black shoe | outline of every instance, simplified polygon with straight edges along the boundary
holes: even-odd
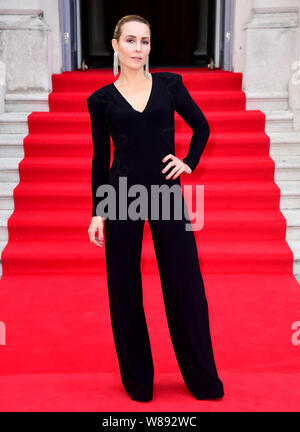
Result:
[[[194,397],[198,400],[213,400],[222,399],[224,395],[224,392],[222,395],[216,396],[195,396],[194,394]]]
[[[131,399],[135,401],[142,402],[149,402],[154,398],[151,398],[153,397],[144,399],[136,398],[135,398],[131,396]]]
[[[142,402],[148,402],[152,400],[153,398],[153,390],[152,392],[137,394],[132,394],[128,392],[127,392],[131,398],[132,400]]]

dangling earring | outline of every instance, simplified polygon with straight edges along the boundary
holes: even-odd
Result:
[[[149,56],[148,54],[145,66],[145,76],[148,78],[150,78],[149,69]]]
[[[113,69],[114,76],[117,76],[118,72],[118,52],[116,51],[114,51],[113,67]]]

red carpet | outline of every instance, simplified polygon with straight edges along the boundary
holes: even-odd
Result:
[[[193,182],[204,185],[205,219],[203,229],[195,232],[210,314],[210,323],[216,364],[224,385],[225,397],[218,401],[197,401],[186,387],[179,371],[169,334],[152,240],[147,221],[145,227],[142,260],[145,311],[148,325],[155,369],[154,394],[153,401],[146,403],[132,402],[121,383],[111,328],[107,293],[104,250],[91,244],[87,232],[91,216],[91,191],[90,176],[92,148],[89,116],[85,100],[93,91],[115,79],[110,70],[67,72],[53,76],[53,91],[49,96],[50,112],[35,112],[29,115],[29,134],[24,140],[25,157],[19,164],[20,182],[14,190],[15,209],[8,222],[9,240],[2,254],[3,275],[0,281],[0,321],[5,324],[6,340],[0,346],[0,411],[298,411],[300,404],[299,343],[292,324],[300,319],[300,287],[293,274],[293,254],[285,240],[286,222],[279,208],[280,191],[274,180],[274,163],[269,154],[270,139],[265,133],[265,116],[260,110],[246,111],[241,74],[221,71],[171,69],[182,74],[184,82],[209,121],[211,134],[199,164],[192,176],[181,176],[182,184]],[[176,155],[181,158],[186,154],[192,131],[176,112]]]

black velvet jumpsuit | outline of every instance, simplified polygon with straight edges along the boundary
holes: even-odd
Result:
[[[98,204],[105,198],[96,194],[97,188],[105,183],[114,186],[118,198],[120,192],[119,179],[126,177],[128,190],[133,184],[142,184],[150,191],[150,185],[181,185],[179,176],[175,179],[165,179],[173,167],[165,173],[160,172],[172,159],[162,162],[163,157],[171,153],[175,155],[174,136],[174,115],[175,109],[194,131],[187,154],[183,160],[194,172],[209,136],[210,130],[206,119],[184,85],[180,74],[169,72],[156,72],[152,74],[152,89],[146,106],[143,112],[135,110],[112,83],[104,86],[92,93],[87,99],[90,116],[93,142],[92,176],[92,216],[100,215],[105,218],[104,227],[107,279],[111,322],[123,386],[132,399],[141,401],[152,400],[154,369],[142,298],[142,284],[140,264],[144,223],[148,220],[151,231],[160,277],[169,331],[180,371],[187,387],[197,399],[215,398],[223,396],[223,385],[217,373],[213,353],[209,324],[208,308],[202,276],[200,270],[194,233],[185,229],[188,216],[176,221],[171,200],[169,220],[164,220],[159,212],[159,218],[152,218],[149,210],[147,216],[136,220],[118,218],[120,208],[118,204],[116,218],[108,218]],[[110,135],[114,146],[113,161],[110,168]],[[127,196],[127,206],[133,198]],[[149,209],[151,208],[151,196],[149,192]],[[182,195],[182,206],[186,205]]]

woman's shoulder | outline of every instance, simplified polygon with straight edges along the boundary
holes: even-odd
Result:
[[[177,92],[177,90],[182,82],[182,78],[181,74],[173,72],[168,71],[165,71],[161,72],[156,72],[162,81],[163,79],[163,83],[168,93],[174,98]]]
[[[160,79],[163,80],[163,85],[171,98],[174,102],[175,105],[176,103],[176,99],[179,87],[182,82],[182,76],[178,73],[168,71],[164,71],[162,72],[157,72],[157,74],[159,74]]]
[[[87,97],[87,101],[88,103],[99,102],[107,103],[108,102],[107,97],[106,98],[108,88],[110,85],[111,84],[107,84],[103,86],[96,90]]]
[[[168,81],[172,81],[177,82],[181,77],[182,76],[178,73],[167,71],[158,71],[160,72],[156,72],[152,73],[154,74],[160,78],[165,80]]]

